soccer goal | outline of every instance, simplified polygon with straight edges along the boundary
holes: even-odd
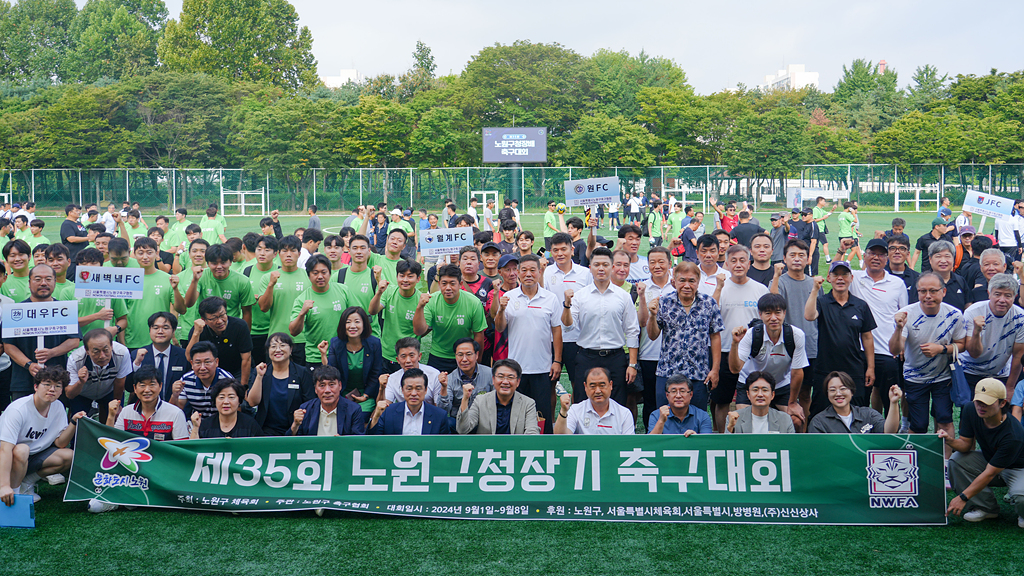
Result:
[[[226,190],[221,186],[221,210],[225,216],[232,215],[253,216],[258,215],[262,217],[266,215],[266,199],[265,188],[244,191],[236,190]],[[237,212],[229,209],[237,209]]]

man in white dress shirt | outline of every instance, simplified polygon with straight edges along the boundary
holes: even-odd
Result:
[[[566,290],[577,292],[592,283],[592,276],[589,269],[573,262],[573,241],[568,233],[557,233],[551,237],[551,253],[555,266],[548,265],[544,270],[542,287],[554,294],[559,302],[563,301]],[[566,325],[562,322],[562,364],[565,368],[571,382],[575,382],[577,377],[576,364],[578,349],[577,341],[580,335],[580,331],[577,325]]]
[[[589,369],[586,373],[585,387],[587,399],[573,405],[570,394],[562,395],[560,399],[561,407],[559,417],[554,426],[554,433],[559,434],[577,434],[600,435],[635,434],[635,423],[629,410],[611,398],[613,386],[608,369],[600,366]]]
[[[638,372],[639,325],[637,311],[628,293],[611,284],[612,255],[609,249],[600,246],[594,250],[590,269],[594,282],[577,293],[570,289],[565,290],[561,321],[565,326],[578,326],[580,336],[577,341],[579,350],[576,362],[576,379],[573,383],[574,397],[581,400],[586,393],[584,386],[584,375],[593,367],[605,367],[609,372],[613,387],[611,397],[624,406],[627,399],[627,385],[634,381]],[[624,349],[628,347],[628,362]]]

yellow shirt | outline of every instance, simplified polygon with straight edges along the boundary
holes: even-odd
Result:
[[[327,413],[321,406],[317,436],[337,436],[337,407],[333,410]]]

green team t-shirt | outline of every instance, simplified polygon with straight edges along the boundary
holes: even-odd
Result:
[[[651,238],[661,237],[663,233],[663,217],[660,211],[653,211],[648,218],[649,233]]]
[[[251,261],[235,261],[230,265],[229,270],[239,273],[244,275],[244,269],[251,265],[255,265],[255,260]]]
[[[31,230],[27,227],[23,230],[15,230],[14,235],[14,239],[19,239],[23,240],[27,242],[32,235]]]
[[[200,221],[199,225],[202,231],[203,238],[212,243],[211,244],[220,242],[220,235],[225,235],[226,224],[216,217],[212,219],[208,217],[203,217]]]
[[[147,229],[140,223],[133,227],[126,222],[125,226],[128,233],[133,239],[133,240],[138,238],[147,236]]]
[[[558,232],[558,221],[556,213],[549,211],[544,213],[544,237],[547,238],[552,236]],[[554,230],[551,228],[554,227]]]
[[[30,234],[25,240],[27,242],[31,249],[35,250],[35,247],[41,244],[53,244],[46,236],[40,235],[38,238]]]
[[[0,293],[9,297],[17,303],[23,301],[30,296],[29,283],[29,276],[19,277],[9,274],[6,280],[0,289]]]
[[[430,355],[454,360],[453,346],[457,340],[467,337],[472,338],[475,333],[484,331],[487,325],[483,306],[478,298],[468,292],[460,291],[458,300],[452,306],[447,303],[440,292],[435,293],[424,309],[424,314],[427,325],[431,328],[433,337]]]
[[[62,283],[56,283],[54,291],[52,295],[56,300],[69,301],[76,299],[74,294],[75,290],[75,283],[71,281],[66,280]]]
[[[273,294],[273,302],[269,311],[269,325],[266,333],[271,334],[279,332],[290,334],[288,326],[291,319],[290,315],[295,299],[309,287],[310,283],[306,272],[298,269],[292,272],[281,271],[280,277],[274,287]],[[270,274],[266,274],[260,281],[259,286],[255,291],[257,298],[265,293],[270,281]],[[301,332],[297,335],[292,337],[296,348],[305,344],[305,333]]]
[[[186,312],[178,316],[178,325],[175,334],[179,341],[184,343],[188,341],[188,336],[193,326],[194,322],[198,317],[198,307],[199,301],[197,298],[197,302],[192,306],[187,308]],[[179,276],[180,281],[179,286],[179,290],[183,296],[187,291],[192,282],[192,273],[184,271]]]
[[[389,230],[393,228],[397,228],[401,229],[405,231],[407,235],[412,236],[413,234],[412,226],[408,222],[403,219],[399,219],[399,221],[395,222],[391,222]]]
[[[413,328],[413,318],[418,304],[420,292],[415,290],[413,295],[407,298],[402,296],[397,285],[390,285],[383,294],[380,301],[382,308],[383,326],[381,330],[382,353],[383,357],[393,362],[397,360],[397,355],[395,351],[395,345],[399,339],[406,337],[416,337]]]
[[[270,321],[270,312],[264,313],[255,301],[262,292],[257,292],[261,282],[264,276],[268,275],[276,269],[272,266],[268,271],[261,271],[255,261],[252,261],[251,268],[247,276],[254,293],[254,303],[252,307],[252,323],[251,334],[256,335],[267,335]],[[246,270],[251,267],[246,266]],[[243,277],[245,275],[243,270]]]
[[[242,307],[251,306],[254,302],[253,290],[247,278],[239,273],[230,271],[225,279],[221,280],[216,279],[208,269],[203,274],[196,285],[199,293],[197,303],[208,297],[217,296],[223,298],[226,303],[226,311],[228,315],[238,318],[242,318]]]
[[[389,283],[393,283],[397,282],[397,272],[396,268],[399,260],[392,260],[381,254],[371,254],[368,264],[368,270],[372,270],[373,266],[380,265],[382,269],[381,278],[386,279]],[[369,297],[372,298],[372,290]]]
[[[83,298],[78,300],[78,317],[83,318],[89,316],[98,312],[104,308],[105,300],[92,298]],[[128,312],[125,300],[121,299],[110,299],[110,307],[113,311],[113,317],[110,321],[111,326],[116,322],[117,318],[127,315]],[[88,331],[98,328],[103,328],[105,323],[103,320],[96,320],[85,326],[80,326],[80,333],[84,336]],[[146,325],[148,334],[148,317]]]
[[[141,348],[151,343],[148,326],[148,320],[151,315],[157,312],[166,312],[172,310],[174,299],[174,294],[170,284],[170,274],[155,269],[153,273],[144,275],[143,298],[138,300],[128,300],[127,305],[127,329],[125,333],[125,345],[130,349]]]
[[[677,212],[673,212],[668,216],[668,221],[671,226],[670,235],[674,237],[678,236],[682,233],[683,229],[682,223],[685,217],[685,213],[681,211]]]
[[[312,300],[315,305],[304,315],[303,332],[305,336],[306,361],[310,363],[319,363],[321,358],[317,347],[321,341],[328,341],[336,335],[342,312],[351,304],[348,287],[337,283],[329,282],[327,292],[318,294],[312,287],[306,289],[296,297],[291,308],[290,321],[297,319],[306,300]]]
[[[373,278],[372,269],[368,268],[361,272],[355,273],[347,267],[344,284],[349,289],[350,305],[359,306],[368,312],[370,303],[374,294],[372,279]],[[371,317],[372,334],[379,338],[381,334],[380,323],[376,317]],[[336,283],[340,271],[332,271],[332,278]],[[382,263],[382,277],[385,277],[386,265]],[[388,281],[395,285],[394,281]]]
[[[180,223],[176,221],[170,225],[167,234],[166,234],[164,243],[176,247],[181,245],[187,241],[187,236],[185,231],[187,227],[194,223],[186,219]],[[162,243],[161,248],[167,251],[171,251],[166,248],[164,248]]]
[[[839,237],[853,237],[853,233],[854,215],[848,212],[843,212],[838,217],[839,227]]]

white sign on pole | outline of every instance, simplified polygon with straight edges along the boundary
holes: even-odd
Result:
[[[473,246],[473,239],[472,228],[465,227],[461,228],[433,229],[420,229],[420,251],[423,256],[439,256],[453,254],[458,254],[462,246]]]
[[[564,182],[565,192],[565,204],[570,207],[579,206],[595,206],[601,204],[617,203],[620,201],[618,177],[597,178],[578,180],[568,180]]]
[[[988,194],[974,190],[968,190],[966,194],[963,206],[963,210],[986,217],[991,217],[999,219],[1007,219],[1012,217],[1013,212],[1014,200]]]
[[[115,298],[135,300],[143,298],[144,272],[143,268],[107,268],[96,266],[79,266],[75,272],[75,297],[105,299]]]
[[[76,299],[72,301],[28,302],[9,304],[4,305],[0,320],[2,327],[0,334],[3,338],[14,338],[35,336],[40,338],[53,335],[75,335],[79,334],[78,319],[78,303]]]

